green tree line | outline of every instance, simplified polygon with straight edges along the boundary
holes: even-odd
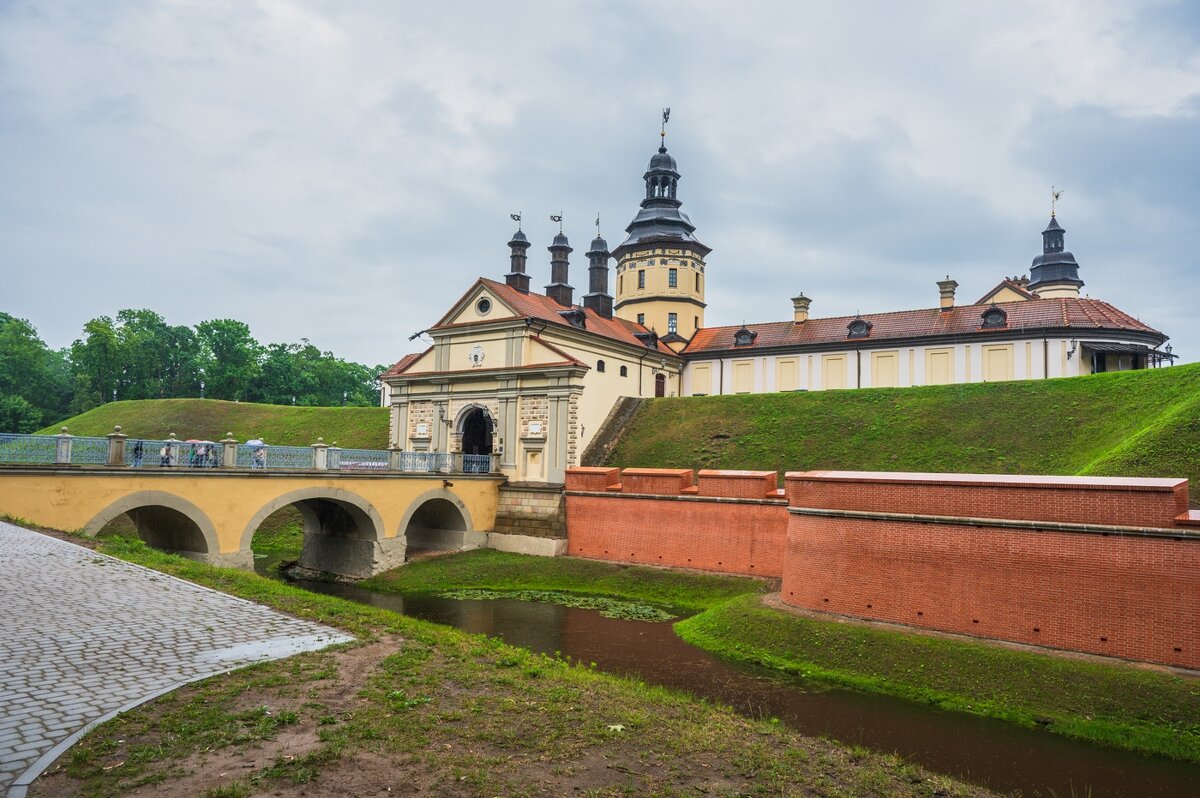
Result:
[[[114,317],[100,316],[85,323],[81,336],[68,347],[56,351],[47,346],[30,322],[0,311],[0,432],[30,432],[112,400],[196,397],[276,404],[373,406],[378,403],[378,374],[387,368],[348,362],[302,339],[300,343],[258,343],[245,323],[230,319],[207,320],[192,327],[169,325],[162,316],[148,309],[124,309]]]

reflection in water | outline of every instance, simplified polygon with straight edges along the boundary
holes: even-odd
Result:
[[[609,672],[636,676],[647,682],[672,687],[731,706],[753,717],[776,717],[803,732],[896,754],[927,768],[1002,790],[1020,790],[1026,796],[1087,796],[1099,798],[1200,795],[1200,767],[1109,750],[992,720],[938,710],[888,697],[833,690],[815,690],[803,681],[729,664],[681,641],[667,624],[605,618],[595,611],[513,600],[458,600],[376,593],[351,585],[300,581],[297,585],[472,632],[500,637],[508,643],[542,653],[558,653]]]

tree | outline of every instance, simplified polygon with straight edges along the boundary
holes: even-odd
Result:
[[[38,335],[36,329],[26,320],[0,312],[0,398],[21,399],[21,402],[8,402],[0,431],[16,430],[14,419],[21,418],[23,425],[34,424],[33,429],[62,416],[66,412],[70,393],[70,375],[64,353],[50,350]]]
[[[77,375],[82,374],[85,380],[76,380],[72,409],[78,412],[110,400],[119,386],[122,372],[121,343],[112,317],[102,316],[91,320],[84,325],[84,337],[73,342],[71,349],[71,359]]]
[[[262,350],[261,345],[254,339],[245,323],[229,319],[220,319],[202,322],[196,326],[200,347],[200,362],[207,385],[206,395],[212,398],[238,400],[250,397],[255,382],[260,374],[259,360]]]

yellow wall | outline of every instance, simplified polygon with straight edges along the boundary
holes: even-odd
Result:
[[[872,352],[872,387],[897,387],[899,383],[899,355],[897,351],[889,352]]]
[[[677,313],[677,334],[685,338],[691,338],[697,328],[704,325],[704,262],[696,251],[686,248],[668,248],[642,250],[627,254],[618,261],[616,272],[615,316],[637,322],[638,315],[643,313],[645,326],[654,329],[661,337],[668,334],[668,313]],[[675,269],[677,277],[676,288],[669,285],[670,269]],[[644,273],[644,287],[638,288],[638,272]]]
[[[954,380],[953,349],[949,348],[941,349],[926,349],[926,374],[925,385],[936,385],[951,384]]]
[[[1003,381],[1012,380],[1014,376],[1014,349],[1012,345],[982,345],[983,381]]]
[[[712,380],[712,368],[710,363],[701,363],[691,367],[690,379],[691,391],[692,395],[701,394],[707,395],[713,393]]]
[[[745,360],[741,361],[734,361],[732,365],[733,377],[733,393],[750,393],[754,391],[754,361],[750,360]]]
[[[775,386],[777,391],[793,391],[799,389],[799,357],[791,358],[776,358],[776,375]]]
[[[847,387],[847,360],[845,355],[824,355],[822,359],[822,388],[827,389],[841,389]]]

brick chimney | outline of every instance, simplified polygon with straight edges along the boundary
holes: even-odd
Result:
[[[951,310],[954,306],[955,302],[955,291],[959,284],[948,276],[945,280],[937,282],[940,294],[940,309],[943,311]]]
[[[804,323],[808,318],[810,305],[812,300],[802,293],[792,299],[794,310],[794,321],[797,323]]]

